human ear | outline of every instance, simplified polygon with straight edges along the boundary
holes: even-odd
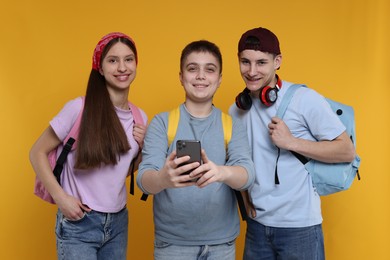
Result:
[[[276,70],[280,68],[282,61],[282,55],[280,54],[278,55],[274,58],[274,67]]]
[[[179,73],[179,79],[182,86],[184,86],[183,83],[183,79],[182,78],[183,76],[181,70]]]
[[[220,87],[222,80],[222,72],[219,76],[218,85],[218,89]]]

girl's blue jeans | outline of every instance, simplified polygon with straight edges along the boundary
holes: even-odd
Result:
[[[125,208],[117,213],[103,213],[95,211],[87,212],[80,220],[74,221],[67,220],[63,215],[59,209],[57,213],[56,231],[57,243],[57,251],[58,259],[75,260],[101,260],[105,259],[126,260],[128,236],[128,210]]]

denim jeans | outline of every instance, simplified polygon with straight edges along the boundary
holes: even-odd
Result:
[[[321,224],[313,226],[300,228],[278,228],[265,226],[251,219],[247,219],[247,228],[244,252],[244,260],[325,260],[323,233]]]
[[[67,220],[59,210],[57,213],[56,231],[57,241],[57,253],[58,259],[71,260],[104,260],[109,259],[122,260],[126,260],[128,233],[128,210],[125,208],[117,213],[104,213],[93,211],[86,213],[82,219],[75,221]]]
[[[154,243],[154,260],[223,260],[235,260],[235,240],[228,243],[213,245],[191,246],[187,246],[175,245],[161,241],[156,239]]]

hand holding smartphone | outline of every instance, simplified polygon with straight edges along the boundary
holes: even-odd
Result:
[[[195,162],[199,162],[200,165],[201,161],[201,145],[200,141],[196,140],[178,140],[176,143],[176,152],[177,158],[182,157],[187,155],[190,156],[190,159],[184,163],[179,165],[179,167],[183,165]],[[193,169],[189,171],[182,174],[189,174]]]

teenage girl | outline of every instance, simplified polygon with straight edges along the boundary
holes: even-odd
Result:
[[[131,162],[137,169],[140,158],[139,153],[142,148],[146,127],[147,115],[140,109],[144,125],[134,123],[134,117],[129,105],[128,98],[130,86],[136,76],[138,58],[135,43],[129,36],[121,33],[110,33],[101,39],[94,50],[92,67],[86,92],[85,99],[80,97],[70,101],[63,108],[50,122],[49,127],[45,130],[32,147],[30,153],[30,160],[35,172],[58,206],[56,229],[58,259],[84,259],[126,259],[128,228],[127,194],[125,182]],[[72,127],[79,113],[82,113],[79,132],[77,139],[77,148],[69,153],[61,175],[61,185],[57,181],[50,167],[47,155],[52,150],[62,143]]]

